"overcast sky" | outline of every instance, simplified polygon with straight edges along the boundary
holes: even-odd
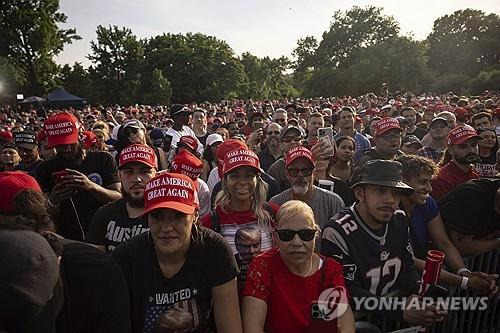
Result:
[[[64,50],[59,56],[56,62],[63,64],[78,61],[87,66],[91,63],[84,57],[90,53],[90,41],[96,39],[96,25],[129,27],[138,38],[150,37],[164,33],[176,33],[199,32],[225,40],[238,55],[248,51],[260,57],[267,56],[273,57],[290,56],[299,38],[312,34],[320,40],[322,33],[328,29],[333,13],[338,10],[345,11],[355,5],[359,6],[372,5],[384,8],[383,14],[394,16],[399,23],[404,34],[411,33],[418,39],[424,39],[432,29],[434,20],[441,16],[452,13],[456,10],[468,8],[480,9],[487,13],[500,13],[500,0],[416,0],[411,1],[401,0],[357,1],[335,0],[176,0],[60,0],[61,11],[69,17],[64,27],[74,27],[82,39],[65,46]]]

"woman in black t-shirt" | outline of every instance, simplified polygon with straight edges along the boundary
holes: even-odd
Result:
[[[150,232],[141,234],[117,247],[112,255],[121,267],[128,284],[132,310],[132,332],[213,332],[242,332],[236,281],[238,271],[234,257],[228,243],[218,234],[205,228],[197,226],[196,221],[198,217],[195,185],[190,178],[182,174],[162,173],[146,184],[144,196],[145,206]]]

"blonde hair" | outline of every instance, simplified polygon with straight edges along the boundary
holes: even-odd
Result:
[[[258,224],[266,228],[271,231],[272,229],[272,217],[264,207],[264,203],[266,202],[266,198],[269,185],[263,181],[259,175],[257,175],[257,182],[252,201],[251,210],[254,212],[258,219]],[[222,187],[221,191],[217,194],[214,205],[216,207],[220,207],[224,211],[229,206],[231,199],[229,191],[227,185],[227,175],[225,175],[222,181]]]
[[[276,222],[276,226],[279,226],[281,221],[285,221],[298,215],[303,216],[304,220],[308,222],[313,229],[320,231],[319,227],[315,221],[314,213],[311,207],[302,201],[296,200],[290,200],[283,204],[280,208],[276,217],[277,221]]]

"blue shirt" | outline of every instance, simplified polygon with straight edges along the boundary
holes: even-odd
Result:
[[[354,130],[354,136],[353,136],[356,145],[353,160],[354,158],[354,162],[357,162],[361,157],[364,151],[370,149],[371,147],[370,141],[363,135]],[[345,135],[339,132],[333,137],[334,139],[335,140]]]
[[[438,206],[436,202],[431,196],[427,196],[426,202],[421,205],[415,205],[411,214],[410,226],[413,230],[420,245],[427,247],[429,240],[427,227],[429,222],[433,219],[439,214],[439,210]],[[411,239],[412,245],[416,246],[415,245],[415,240]],[[412,238],[412,233],[410,233],[410,238]]]

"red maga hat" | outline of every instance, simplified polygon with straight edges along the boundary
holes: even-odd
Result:
[[[448,137],[447,143],[448,145],[452,145],[461,144],[468,140],[472,138],[480,139],[481,141],[482,137],[476,134],[478,133],[470,126],[466,125],[464,126],[460,126],[453,129],[449,132]]]
[[[173,209],[186,214],[193,214],[199,207],[195,183],[187,176],[182,174],[163,172],[152,179],[146,184],[144,193],[145,207],[145,214],[157,209],[164,208]]]
[[[242,148],[243,149],[238,149],[230,151],[225,155],[224,159],[223,174],[226,174],[235,169],[242,166],[246,166],[254,168],[260,173],[260,165],[258,156],[252,151],[248,149]]]
[[[60,145],[73,144],[78,143],[79,133],[79,122],[75,116],[68,112],[60,112],[50,117],[45,121],[44,125],[44,129],[47,135],[48,139],[48,146],[52,147]]]
[[[97,143],[97,137],[94,132],[90,131],[84,131],[83,133],[82,131],[83,139],[83,144],[85,149],[90,149],[93,145]]]
[[[146,145],[138,144],[134,144],[124,148],[120,153],[119,160],[119,168],[123,167],[126,164],[132,162],[138,162],[146,165],[153,168],[157,169],[158,167],[157,158],[155,153],[153,149]]]
[[[197,151],[198,147],[198,144],[197,139],[191,136],[187,135],[188,136],[182,136],[179,141],[178,144],[178,146],[182,144],[187,146],[194,151]]]
[[[315,163],[310,150],[302,146],[298,146],[293,148],[286,153],[285,159],[286,163],[286,167],[287,167],[294,161],[299,158],[304,158],[308,160],[315,167]]]
[[[0,187],[2,191],[2,200],[0,200],[0,211],[5,212],[10,212],[15,209],[14,204],[14,198],[17,194],[23,190],[31,189],[41,193],[42,192],[40,187],[36,180],[33,177],[26,173],[21,171],[7,171],[3,172],[0,172]]]
[[[174,173],[178,173],[186,175],[194,181],[200,176],[203,168],[203,162],[193,154],[187,150],[183,150],[177,154],[173,159],[170,165],[170,172]]]
[[[397,129],[401,131],[402,131],[398,120],[394,118],[390,117],[386,117],[376,122],[375,127],[375,136],[379,136],[392,129]]]

